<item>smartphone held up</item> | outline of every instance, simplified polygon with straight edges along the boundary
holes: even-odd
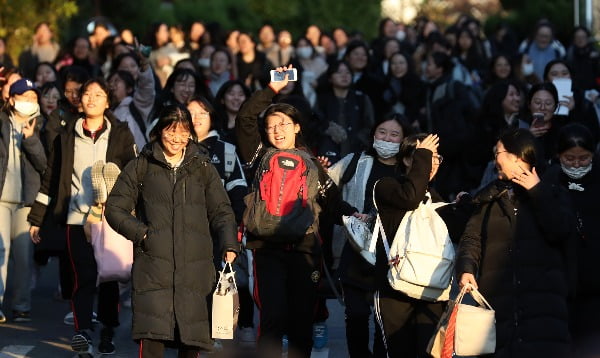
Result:
[[[285,74],[289,75],[288,80],[289,81],[297,81],[297,68],[293,68],[288,70],[280,72],[273,70],[270,71],[270,76],[271,82],[280,82],[285,80]]]
[[[535,128],[540,128],[545,127],[547,123],[546,122],[544,118],[545,117],[543,113],[535,112],[537,113],[533,113],[532,116],[533,117],[531,126]]]

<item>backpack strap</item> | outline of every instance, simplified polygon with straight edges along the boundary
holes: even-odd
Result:
[[[352,158],[349,163],[340,180],[339,188],[343,187],[343,186],[349,182],[356,172],[357,166],[362,153],[362,151],[359,151],[354,153]]]
[[[225,179],[229,179],[229,178],[233,172],[235,167],[236,157],[235,159],[236,148],[233,144],[226,142],[223,141],[224,145],[224,173]]]

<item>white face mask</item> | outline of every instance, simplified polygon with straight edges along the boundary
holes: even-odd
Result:
[[[528,76],[532,74],[534,72],[534,68],[533,63],[524,63],[522,66],[522,72],[524,76]]]
[[[591,171],[592,167],[592,163],[591,163],[587,166],[577,168],[571,167],[567,167],[562,164],[561,165],[562,170],[569,178],[574,179],[579,179],[583,177]]]
[[[401,30],[398,30],[395,35],[395,36],[397,40],[402,41],[406,38],[406,34],[405,31]]]
[[[390,158],[396,155],[399,151],[400,143],[396,143],[375,139],[374,140],[373,147],[381,158],[386,159]]]
[[[20,115],[28,117],[35,115],[39,110],[39,104],[35,102],[21,101],[15,101],[14,106],[15,111],[19,113]]]
[[[308,47],[299,47],[296,49],[296,53],[299,58],[303,59],[307,59],[311,57],[312,55],[312,48]]]
[[[206,68],[210,67],[210,58],[199,58],[197,61],[198,65],[202,68]]]

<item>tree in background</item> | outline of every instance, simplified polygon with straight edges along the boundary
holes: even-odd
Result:
[[[80,11],[69,31],[72,35],[80,34],[88,18],[100,15],[107,17],[118,29],[131,28],[144,42],[151,23],[161,21],[171,24],[182,24],[185,28],[198,19],[208,24],[218,23],[223,30],[238,29],[255,33],[264,22],[272,23],[277,29],[286,28],[296,36],[303,34],[307,26],[314,24],[329,29],[338,26],[361,32],[367,37],[376,36],[377,25],[381,15],[380,1],[374,0],[287,0],[283,2],[272,0],[182,0],[172,1],[146,0],[142,2],[126,0],[103,0],[87,1],[79,0]]]
[[[8,45],[8,52],[15,62],[21,51],[31,45],[34,32],[34,27],[39,23],[44,21],[49,23],[57,41],[60,34],[60,29],[64,27],[68,20],[78,12],[78,7],[75,0],[0,0],[0,36],[6,37]]]

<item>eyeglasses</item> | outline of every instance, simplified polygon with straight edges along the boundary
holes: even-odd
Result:
[[[169,141],[185,142],[189,141],[190,137],[190,132],[178,133],[168,132],[164,132],[163,135],[164,138]]]
[[[439,165],[440,164],[443,162],[443,156],[438,154],[439,155],[434,155],[433,154],[432,159],[434,163]]]
[[[73,96],[79,97],[80,91],[79,89],[69,89],[64,91],[65,96],[70,97],[75,97]]]
[[[207,118],[211,115],[210,114],[209,112],[203,112],[197,111],[195,112],[191,112],[192,119]]]
[[[266,132],[270,134],[274,133],[277,127],[278,129],[282,131],[286,129],[287,127],[287,126],[295,124],[293,122],[283,123],[284,122],[272,126],[266,127]]]
[[[532,104],[539,108],[545,107],[546,108],[551,108],[555,106],[555,103],[552,101],[542,101],[534,100],[533,99]]]
[[[103,93],[99,92],[85,92],[82,97],[85,97],[89,99],[92,98],[90,99],[98,100],[103,98],[107,98],[107,95]]]
[[[501,153],[507,152],[506,150],[504,151],[496,151],[494,154],[494,158],[498,158],[496,157]]]

